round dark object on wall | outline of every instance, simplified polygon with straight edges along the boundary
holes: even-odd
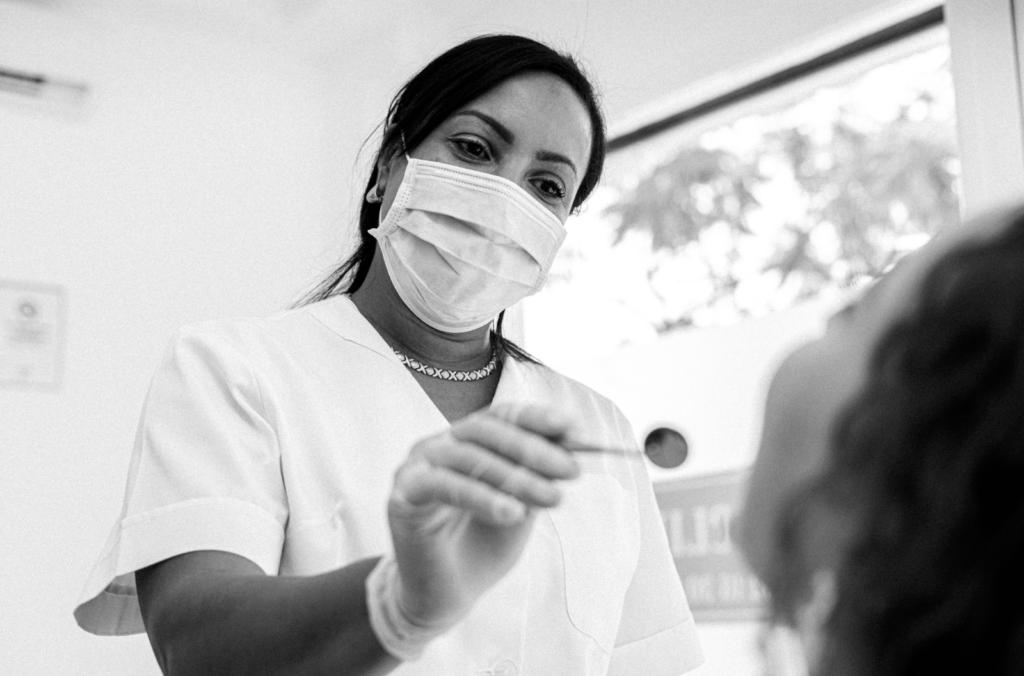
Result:
[[[687,439],[678,431],[668,427],[658,427],[647,434],[644,443],[644,453],[652,463],[663,468],[672,468],[680,466],[687,458],[689,450]]]

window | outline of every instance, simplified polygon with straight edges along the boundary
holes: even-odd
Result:
[[[525,347],[546,363],[612,397],[630,419],[640,445],[654,448],[670,429],[685,445],[685,461],[676,469],[649,462],[680,573],[700,607],[697,620],[708,662],[695,673],[740,676],[766,673],[757,643],[761,625],[747,606],[764,602],[756,584],[744,575],[728,534],[729,507],[754,456],[764,386],[779,358],[794,344],[815,334],[839,304],[938,232],[959,221],[959,166],[948,36],[940,22],[843,62],[614,149],[608,157],[605,179],[574,223],[545,288],[522,304]]]
[[[958,170],[949,48],[941,28],[905,44],[881,66],[872,59],[844,79],[810,89],[774,93],[774,107],[734,115],[733,119],[698,120],[610,154],[604,180],[574,224],[543,292],[525,303],[524,322],[527,346],[543,358],[556,363],[607,354],[623,347],[648,343],[681,328],[722,326],[792,308],[808,300],[839,299],[888,270],[899,258],[958,220]]]

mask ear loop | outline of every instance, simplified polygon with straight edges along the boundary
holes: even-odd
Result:
[[[365,195],[365,201],[372,204],[381,203],[383,198],[384,191],[379,184],[372,187]],[[400,146],[398,151],[405,155],[408,161],[408,155],[406,151],[406,144],[403,132],[398,138]]]

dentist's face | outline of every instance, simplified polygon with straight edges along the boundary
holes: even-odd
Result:
[[[529,72],[510,78],[457,111],[435,129],[416,147],[409,151],[409,157],[449,164],[502,177],[519,185],[564,223],[569,214],[576,194],[587,168],[591,143],[591,123],[584,104],[568,84],[556,76],[541,72]],[[389,210],[404,174],[406,159],[399,152],[386,162],[387,180],[382,202],[382,221]]]

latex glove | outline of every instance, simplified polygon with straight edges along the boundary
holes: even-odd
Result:
[[[534,405],[496,407],[475,413],[453,424],[447,431],[418,442],[397,471],[387,511],[399,574],[398,606],[408,620],[418,626],[445,630],[467,614],[479,597],[511,569],[523,551],[534,520],[534,509],[557,506],[562,496],[557,481],[578,477],[580,469],[572,455],[554,443],[568,434],[574,423],[566,413]]]

